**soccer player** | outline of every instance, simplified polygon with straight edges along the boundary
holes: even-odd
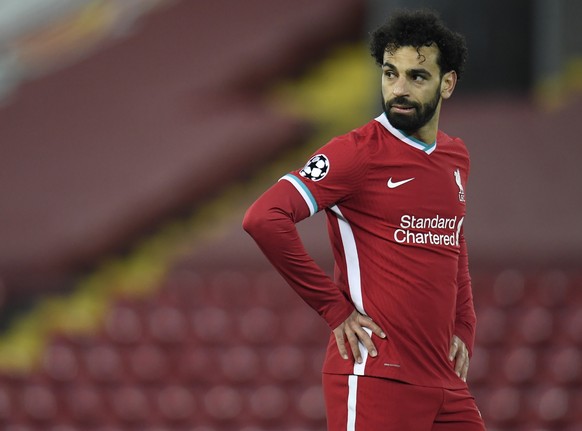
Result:
[[[259,198],[246,213],[243,225],[270,261],[294,289],[328,324],[332,331],[323,368],[323,386],[329,431],[482,431],[486,427],[465,382],[475,335],[475,319],[463,226],[466,210],[466,186],[469,170],[469,156],[462,139],[448,136],[437,128],[442,101],[450,98],[462,73],[467,53],[464,38],[448,29],[434,13],[424,11],[406,12],[399,12],[371,35],[371,54],[382,69],[381,85],[384,113],[363,126],[332,140],[316,152],[302,169],[287,174]],[[324,209],[335,260],[335,280],[329,279],[306,252],[294,224]]]

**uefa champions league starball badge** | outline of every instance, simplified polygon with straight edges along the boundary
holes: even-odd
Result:
[[[302,177],[309,179],[313,181],[320,181],[326,176],[329,171],[330,165],[328,158],[324,154],[319,154],[312,157],[306,164],[303,169],[299,172]]]

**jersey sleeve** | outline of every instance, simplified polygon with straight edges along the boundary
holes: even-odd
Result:
[[[302,299],[322,316],[331,329],[337,328],[353,311],[354,307],[335,284],[306,252],[298,233],[295,224],[309,216],[312,211],[306,203],[304,196],[299,193],[294,185],[288,181],[279,181],[262,195],[246,212],[243,222],[243,228],[251,235],[270,262]]]
[[[309,215],[312,215],[323,209],[328,208],[350,197],[353,192],[358,189],[366,175],[367,167],[367,148],[349,134],[334,139],[315,153],[307,162],[303,168],[293,171],[280,179],[291,183],[304,200],[309,210]]]
[[[465,344],[469,352],[471,358],[473,350],[475,337],[476,318],[473,300],[471,279],[469,271],[467,246],[463,235],[461,233],[460,240],[460,251],[457,278],[457,300],[455,326],[455,333]]]

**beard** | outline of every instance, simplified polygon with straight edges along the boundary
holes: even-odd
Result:
[[[398,129],[403,131],[408,135],[412,135],[426,124],[433,118],[439,103],[441,97],[439,87],[433,98],[426,103],[422,104],[408,100],[406,97],[400,96],[387,101],[382,98],[382,103],[384,111],[391,125]],[[393,113],[390,108],[394,105],[402,106],[415,109],[411,114]]]

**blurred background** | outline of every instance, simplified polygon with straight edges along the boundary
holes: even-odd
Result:
[[[575,0],[455,1],[297,0],[290,2],[260,0],[0,0],[0,429],[10,431],[155,431],[324,431],[325,421],[319,376],[329,329],[318,316],[296,297],[239,227],[245,210],[260,193],[284,174],[304,164],[312,152],[332,138],[366,122],[380,113],[380,73],[367,51],[367,35],[397,8],[432,7],[454,29],[466,35],[470,53],[466,74],[441,113],[441,129],[465,140],[472,157],[466,228],[478,321],[477,339],[469,382],[490,431],[582,431],[582,177],[582,153],[577,132],[582,110],[582,3]],[[333,269],[322,215],[318,215],[298,225],[308,249],[327,272]]]

